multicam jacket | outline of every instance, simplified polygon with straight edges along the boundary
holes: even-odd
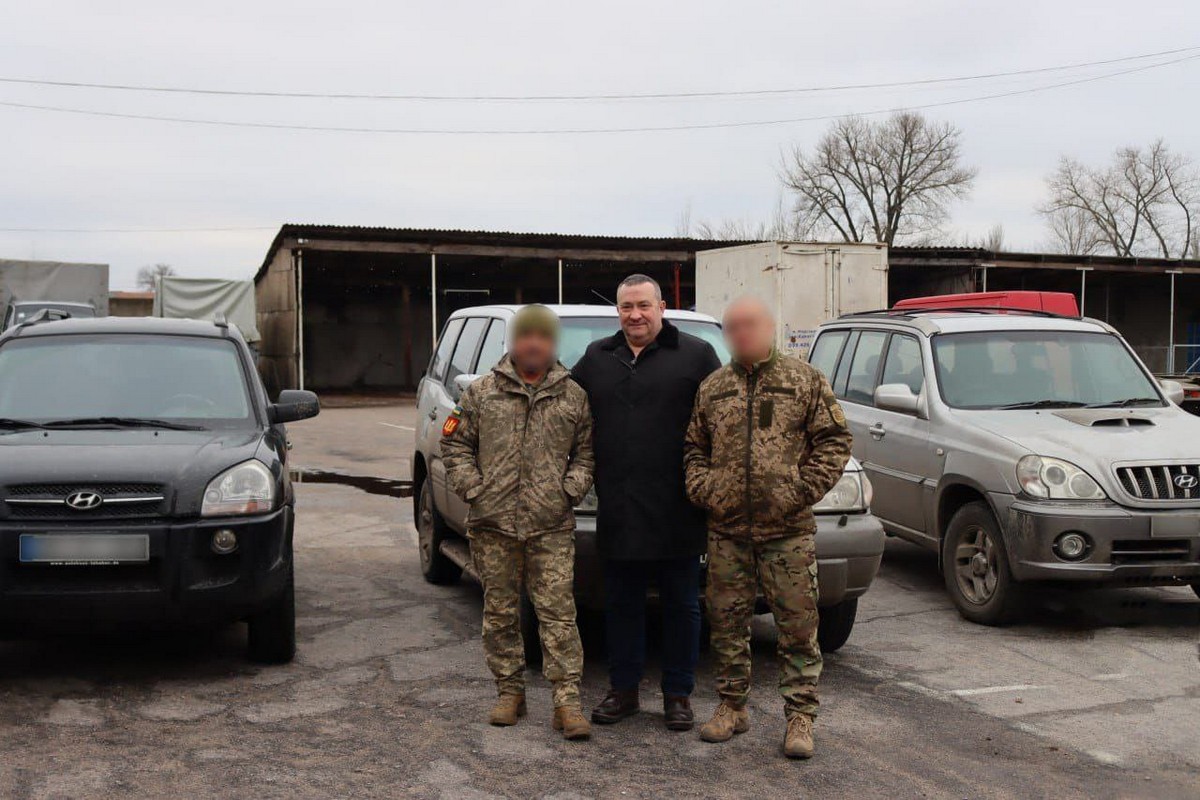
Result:
[[[763,540],[816,531],[812,508],[840,479],[851,452],[851,436],[843,413],[826,379],[814,368],[799,359],[774,352],[768,360],[749,370],[735,363],[723,367],[704,380],[697,395],[685,446],[685,469],[689,499],[707,511],[710,534]]]
[[[573,509],[591,487],[593,472],[592,419],[586,395],[560,363],[555,365],[540,384],[530,387],[521,380],[507,355],[491,372],[470,385],[443,427],[442,450],[450,489],[470,504],[468,529],[492,531],[522,539],[541,534],[574,529]]]

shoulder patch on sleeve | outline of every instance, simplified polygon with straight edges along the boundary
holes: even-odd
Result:
[[[841,427],[846,427],[847,421],[843,410],[840,405],[832,395],[825,397],[825,403],[830,414],[834,421]]]
[[[460,426],[461,422],[461,417],[453,413],[447,417],[442,427],[442,433],[443,437],[448,437],[454,434]]]

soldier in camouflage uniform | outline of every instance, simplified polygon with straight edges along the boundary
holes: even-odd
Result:
[[[467,523],[474,566],[484,587],[483,641],[488,664],[496,680],[499,698],[488,720],[494,725],[512,725],[525,714],[524,647],[518,618],[523,584],[537,614],[546,679],[553,684],[553,727],[569,739],[588,738],[591,726],[581,712],[579,691],[583,661],[574,600],[574,507],[591,487],[593,470],[592,421],[586,395],[557,360],[558,320],[548,307],[525,306],[511,321],[511,350],[490,373],[470,385],[443,427],[442,450],[450,488],[471,505]]]
[[[723,322],[734,360],[704,380],[698,392],[684,450],[688,496],[707,512],[709,535],[707,601],[721,702],[712,719],[701,730],[702,739],[719,743],[748,729],[749,719],[745,706],[750,687],[751,652],[748,629],[759,589],[770,607],[778,628],[779,684],[788,720],[785,754],[804,759],[812,755],[812,723],[818,709],[817,684],[823,663],[818,643],[817,574],[812,506],[838,482],[852,449],[844,415],[824,377],[807,363],[774,350],[775,324],[767,305],[750,297],[732,302]]]

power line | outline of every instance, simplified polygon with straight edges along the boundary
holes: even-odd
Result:
[[[334,126],[210,119],[92,110],[56,106],[0,101],[1,107],[120,119],[167,122],[222,127],[336,133],[407,135],[485,135],[489,136],[584,135],[691,131],[775,126],[842,119],[857,116],[870,116],[945,107],[1025,95],[1085,84],[1164,67],[1200,58],[1198,54],[1148,65],[1041,86],[936,102],[855,112],[780,119],[704,123],[598,128],[504,129],[453,129]]]
[[[768,96],[909,87],[964,82],[1040,74],[1116,64],[1193,52],[1200,49],[1199,45],[1094,61],[989,73],[899,81],[785,88],[637,93],[510,95],[461,95],[283,91],[259,90],[241,90],[153,85],[96,83],[90,82],[10,77],[0,77],[0,83],[66,88],[196,95],[273,98],[458,102],[538,102],[703,99]]]
[[[279,226],[249,226],[245,227],[187,228],[50,228],[28,227],[12,227],[0,228],[0,233],[79,233],[83,234],[100,233],[110,233],[117,234],[132,233],[136,234],[149,233],[187,233],[210,232],[231,232],[273,230]]]

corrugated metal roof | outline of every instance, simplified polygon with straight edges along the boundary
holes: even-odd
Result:
[[[749,242],[669,237],[649,237],[529,232],[375,227],[286,223],[282,226],[273,241],[256,277],[256,281],[263,275],[285,239],[349,239],[357,241],[423,243],[438,245],[465,244],[501,247],[528,247],[625,251],[637,250],[694,251],[745,244]]]
[[[1084,255],[995,251],[978,248],[950,247],[909,247],[897,246],[889,249],[889,263],[915,266],[922,263],[967,266],[980,266],[999,262],[1007,266],[1018,266],[1021,262],[1036,265],[1069,269],[1088,266],[1104,266],[1122,269],[1152,268],[1167,269],[1181,268],[1188,269],[1200,269],[1200,260],[1145,257],[1121,257],[1109,255]]]

